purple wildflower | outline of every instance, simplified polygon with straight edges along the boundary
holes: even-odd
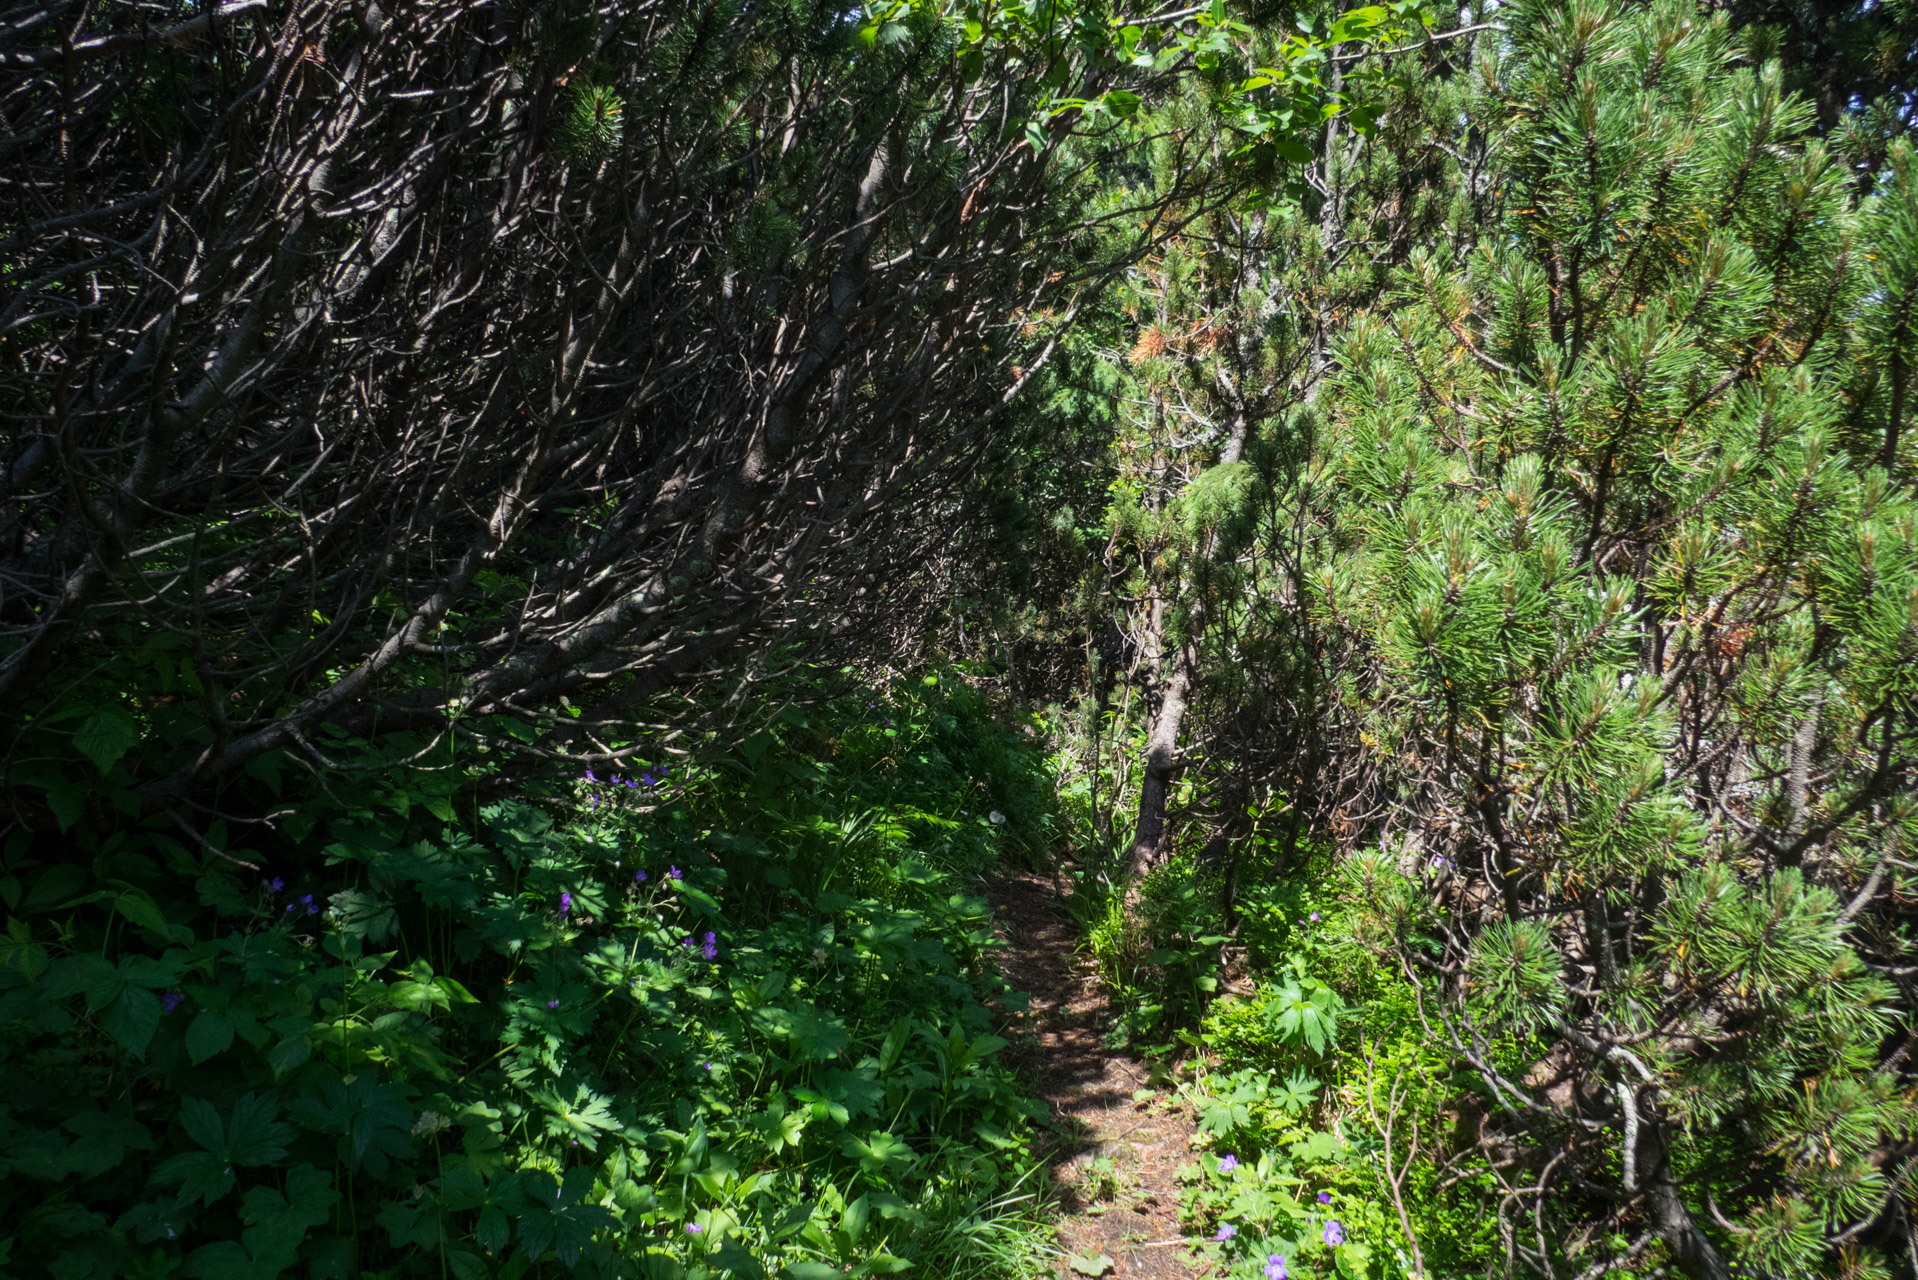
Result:
[[[1284,1257],[1276,1254],[1270,1254],[1263,1268],[1263,1273],[1267,1280],[1287,1280],[1287,1265]]]
[[[165,1012],[172,1012],[181,1004],[184,998],[183,994],[175,992],[170,992],[162,995],[160,1001]]]
[[[713,1070],[713,1064],[710,1062],[705,1062],[701,1064],[703,1070],[710,1072]]]
[[[1228,1153],[1219,1162],[1218,1171],[1222,1173],[1229,1173],[1238,1167],[1240,1162],[1236,1154]]]
[[[290,913],[295,912],[297,904],[293,903],[288,903],[285,908],[285,912]]]
[[[647,881],[648,875],[646,871],[642,869],[635,872],[635,883],[643,883]]]
[[[547,1006],[550,1011],[558,1008],[560,1002],[556,999],[547,1001]]]
[[[1236,1229],[1229,1224],[1222,1224],[1215,1233],[1214,1240],[1221,1242],[1229,1241],[1237,1235]]]
[[[701,951],[702,957],[709,961],[716,959],[717,951],[716,934],[710,931],[705,934]]]
[[[282,878],[275,877],[268,882],[268,886],[272,892],[276,894],[282,892],[285,886]]]
[[[1317,912],[1312,912],[1310,916],[1310,920],[1315,923],[1320,921],[1320,914]]]
[[[667,872],[668,878],[672,880],[677,881],[682,878],[682,874],[679,868],[675,865],[669,865]]]
[[[310,916],[318,914],[319,910],[318,906],[314,901],[313,895],[309,894],[303,896],[298,900],[300,904],[306,906],[306,914]]]
[[[1317,1195],[1317,1200],[1320,1205],[1329,1205],[1332,1199],[1331,1194],[1326,1191],[1320,1191]]]
[[[1344,1229],[1336,1218],[1328,1221],[1323,1230],[1323,1239],[1328,1246],[1336,1247],[1343,1243],[1345,1239]]]
[[[571,910],[573,903],[572,895],[568,892],[562,892],[560,899],[559,914],[563,916],[567,915]]]
[[[686,1227],[686,1233],[690,1235],[699,1235],[703,1233],[703,1228],[700,1224],[694,1223],[689,1223]]]
[[[586,769],[584,777],[587,782],[596,783],[599,781],[596,777],[592,769],[590,767]]]

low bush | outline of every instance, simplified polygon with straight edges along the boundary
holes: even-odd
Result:
[[[299,796],[308,836],[251,852],[150,821],[9,844],[0,889],[9,912],[0,979],[0,1275],[199,1278],[460,1276],[703,1277],[989,1276],[1028,1272],[1042,1247],[1028,1102],[998,1060],[992,1003],[1017,1003],[990,963],[994,939],[976,876],[1003,855],[1044,849],[1050,820],[1048,779],[1024,739],[995,725],[961,680],[935,678],[842,696],[722,750],[513,781],[514,794],[471,800],[504,779],[492,756],[438,755]]]

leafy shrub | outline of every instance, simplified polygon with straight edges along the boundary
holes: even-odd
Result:
[[[1218,985],[1219,948],[1226,940],[1215,893],[1191,858],[1180,856],[1154,869],[1145,879],[1135,903],[1129,903],[1117,880],[1083,868],[1077,873],[1068,906],[1085,931],[1087,943],[1119,1015],[1108,1038],[1115,1048],[1144,1039],[1155,1052],[1171,1049],[1174,1035],[1193,1024]]]
[[[1372,918],[1356,908],[1388,900],[1404,876],[1355,858],[1336,876],[1313,861],[1243,890],[1241,932],[1257,979],[1251,993],[1222,996],[1208,1008],[1193,1043],[1211,1068],[1189,1092],[1211,1156],[1187,1173],[1186,1215],[1232,1276],[1257,1277],[1275,1252],[1286,1258],[1288,1276],[1413,1275],[1415,1251],[1429,1275],[1482,1274],[1500,1249],[1495,1223],[1478,1206],[1497,1186],[1470,1134],[1461,1137],[1462,1118],[1492,1108],[1478,1081],[1425,1035],[1412,986],[1375,960]],[[1498,1069],[1522,1076],[1537,1056],[1536,1042],[1506,1034],[1486,1046]],[[1326,1247],[1321,1233],[1329,1215],[1338,1219],[1344,1244]],[[1230,1170],[1216,1168],[1228,1153],[1236,1162]]]
[[[1205,1251],[1220,1263],[1228,1276],[1249,1278],[1265,1274],[1270,1258],[1283,1257],[1289,1277],[1339,1275],[1353,1278],[1389,1275],[1377,1253],[1377,1243],[1394,1238],[1372,1202],[1338,1193],[1324,1171],[1352,1153],[1338,1132],[1310,1129],[1299,1107],[1272,1106],[1270,1077],[1246,1072],[1208,1080],[1196,1099],[1202,1126],[1215,1135],[1231,1135],[1246,1145],[1229,1146],[1221,1142],[1198,1164],[1181,1170],[1183,1216],[1206,1236]]]
[[[1348,1006],[1332,987],[1311,975],[1298,957],[1279,982],[1264,981],[1251,998],[1227,997],[1214,1006],[1204,1025],[1208,1042],[1230,1060],[1300,1065],[1330,1052]]]
[[[495,1275],[828,1277],[892,1274],[1009,1274],[1030,1268],[1036,1243],[1029,1103],[1002,1066],[988,1002],[1011,999],[992,967],[989,908],[965,883],[1016,839],[1044,839],[1044,786],[1009,773],[1034,762],[965,691],[948,697],[935,681],[825,708],[815,725],[796,715],[726,754],[548,783],[476,808],[450,803],[490,770],[438,758],[435,805],[392,803],[406,775],[306,803],[332,809],[313,839],[288,844],[265,871],[242,849],[188,846],[155,823],[93,833],[90,868],[20,838],[8,847],[0,889],[10,913],[0,961],[0,1260],[17,1275],[184,1277]]]

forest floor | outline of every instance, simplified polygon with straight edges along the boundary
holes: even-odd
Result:
[[[1030,1009],[1010,1018],[1008,1059],[1052,1113],[1039,1145],[1049,1159],[1060,1212],[1058,1275],[1065,1280],[1082,1280],[1092,1270],[1071,1268],[1071,1259],[1111,1259],[1103,1274],[1117,1280],[1184,1280],[1209,1274],[1209,1263],[1192,1259],[1179,1223],[1178,1167],[1192,1159],[1193,1118],[1163,1068],[1105,1046],[1110,1008],[1091,959],[1081,954],[1057,884],[1046,876],[1026,871],[1001,881],[991,893],[1006,946],[1001,967],[1015,989],[1031,994]]]

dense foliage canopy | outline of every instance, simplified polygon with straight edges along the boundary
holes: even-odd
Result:
[[[1006,860],[1065,868],[1071,911],[1114,999],[1111,1040],[1176,1061],[1210,1158],[1190,1171],[1185,1217],[1221,1275],[1252,1277],[1918,1277],[1918,955],[1912,935],[1918,825],[1918,155],[1918,8],[1885,3],[1506,0],[1442,12],[1413,0],[569,0],[65,2],[0,5],[0,796],[0,1276],[1026,1276],[1047,1268],[1039,1108],[998,1056],[1012,1009],[983,892]]]

